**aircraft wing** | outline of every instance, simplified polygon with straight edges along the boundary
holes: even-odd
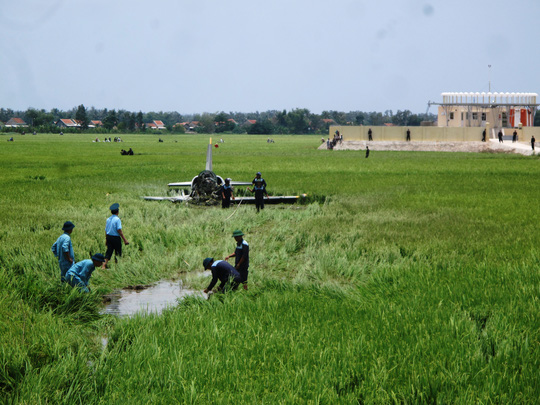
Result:
[[[155,201],[163,201],[165,200],[173,202],[181,202],[188,201],[192,199],[192,197],[184,194],[183,190],[182,189],[181,195],[162,197],[148,196],[142,197],[146,200]]]
[[[306,193],[298,196],[269,196],[268,198],[264,197],[264,204],[289,204],[294,203],[307,197]],[[236,204],[244,203],[245,204],[255,204],[255,197],[238,197],[234,200],[231,200],[231,203]]]
[[[185,182],[179,182],[169,183],[168,186],[171,187],[191,187],[192,181],[187,181]]]
[[[182,196],[161,197],[148,196],[142,197],[146,200],[155,201],[165,201],[165,200],[173,202],[181,202],[188,201],[192,198],[190,196],[186,196],[182,195]]]
[[[230,186],[241,186],[250,185],[253,183],[249,182],[233,181],[231,180],[230,184],[232,185]]]

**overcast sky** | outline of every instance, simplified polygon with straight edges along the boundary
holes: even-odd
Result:
[[[488,91],[490,78],[492,92],[539,92],[539,65],[540,0],[311,0],[152,0],[0,0],[0,107],[26,111],[28,107],[69,109],[83,104],[87,107],[150,111],[176,111],[183,113],[230,111],[247,112],[304,108],[317,113],[327,110],[394,111],[408,109],[416,113],[425,112],[428,100],[440,102],[443,91]]]

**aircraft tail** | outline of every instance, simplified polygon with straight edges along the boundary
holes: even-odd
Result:
[[[209,144],[207,149],[206,162],[206,166],[205,170],[213,171],[212,166],[212,138],[210,138]]]

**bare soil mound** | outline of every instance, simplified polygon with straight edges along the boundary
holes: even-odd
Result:
[[[532,155],[533,153],[529,144],[507,142],[501,143],[491,140],[487,142],[446,142],[412,141],[408,142],[400,141],[348,141],[344,140],[342,143],[335,146],[334,150],[365,150],[367,145],[371,151],[427,151],[454,152],[515,153],[525,155]],[[319,149],[326,149],[326,143],[322,143]]]

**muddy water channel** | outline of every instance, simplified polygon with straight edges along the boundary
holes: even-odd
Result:
[[[130,317],[138,313],[147,314],[151,313],[160,314],[164,309],[176,306],[181,299],[187,296],[198,296],[202,298],[207,298],[206,294],[200,291],[183,288],[182,281],[173,281],[164,280],[152,285],[143,285],[133,286],[119,290],[104,296],[105,307],[101,312],[104,314],[110,314],[118,316],[125,316]]]

